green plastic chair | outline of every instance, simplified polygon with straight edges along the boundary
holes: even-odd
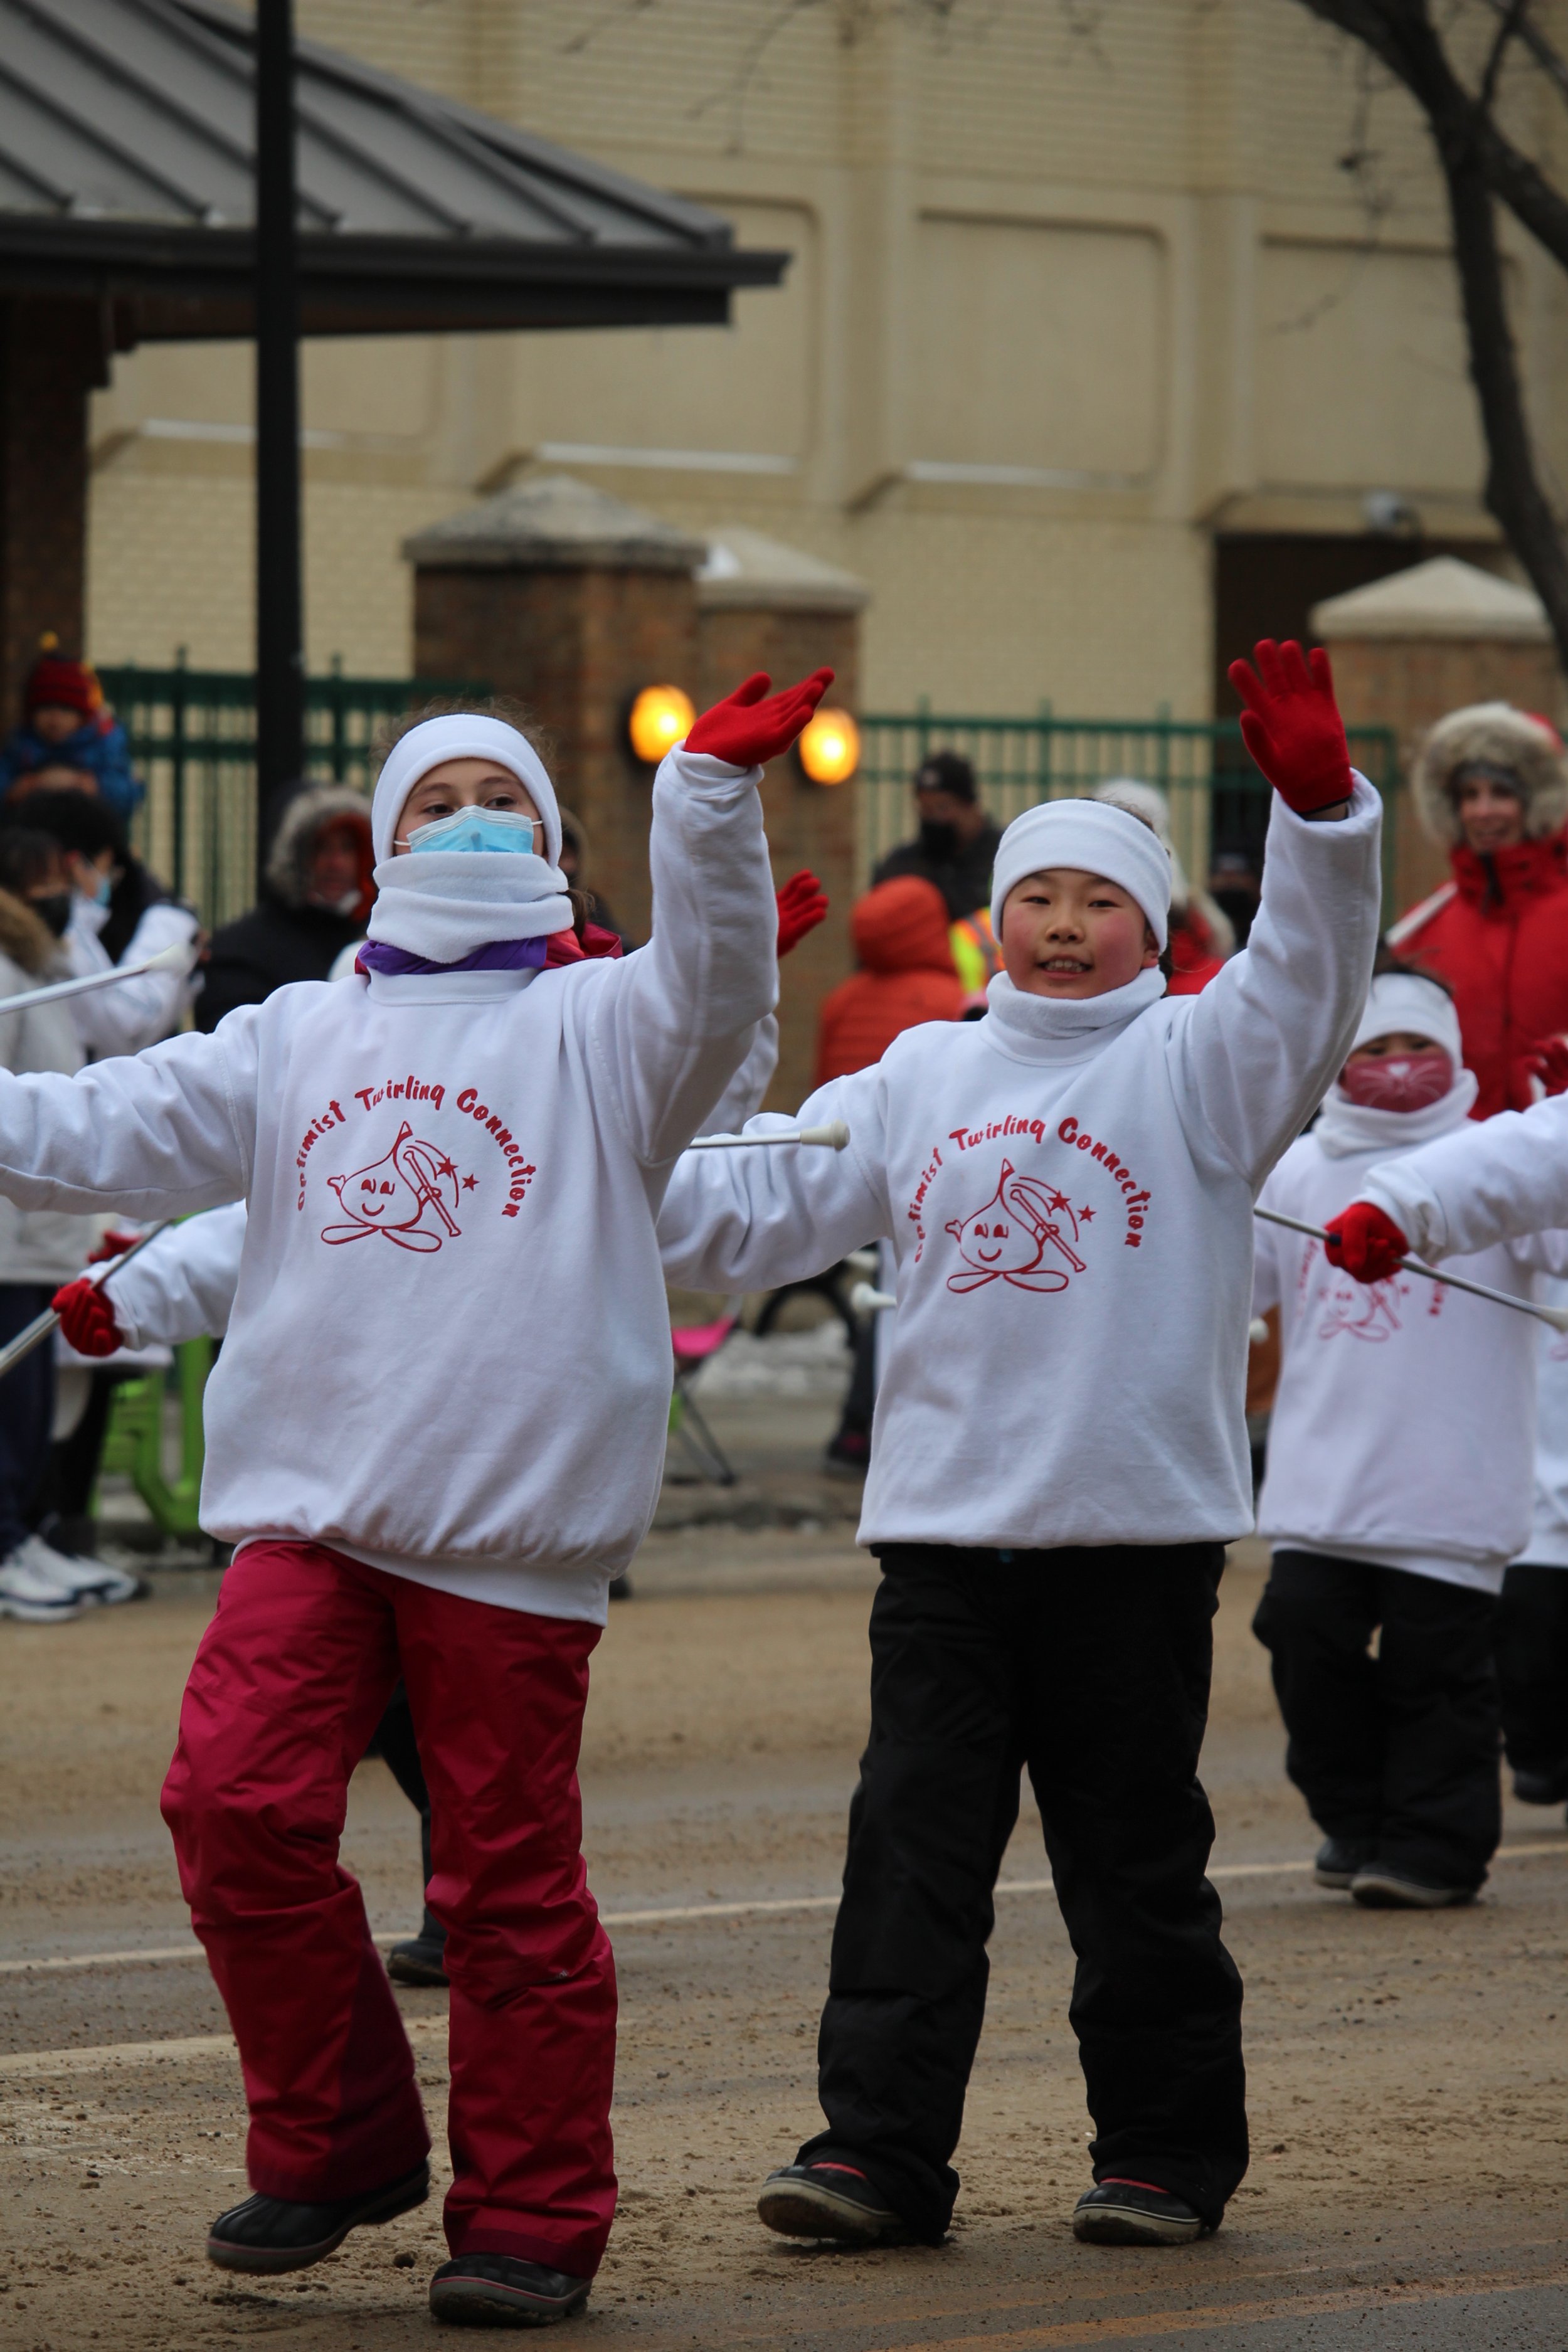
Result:
[[[203,1336],[175,1347],[173,1370],[123,1381],[117,1386],[111,1405],[100,1474],[126,1475],[159,1527],[168,1536],[187,1538],[199,1534],[198,1507],[205,1448],[202,1401],[213,1355],[212,1340]],[[172,1481],[165,1471],[163,1411],[166,1390],[171,1381],[177,1386],[180,1404],[180,1467]]]

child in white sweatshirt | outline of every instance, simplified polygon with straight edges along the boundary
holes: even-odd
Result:
[[[1225,1545],[1253,1524],[1244,1400],[1255,1192],[1344,1062],[1369,978],[1378,924],[1380,806],[1351,770],[1325,660],[1260,646],[1261,681],[1238,664],[1254,755],[1277,787],[1262,908],[1248,945],[1198,997],[1168,999],[1159,969],[1171,888],[1168,854],[1137,817],[1096,801],[1046,803],[1009,826],[995,866],[992,917],[1005,956],[984,1021],[912,1028],[874,1066],[818,1089],[799,1118],[848,1122],[843,1154],[703,1153],[679,1164],[658,1227],[673,1278],[729,1292],[805,1278],[874,1235],[892,1244],[898,1276],[860,1532],[883,1570],[871,1617],[872,1719],[851,1826],[818,2060],[826,2127],[764,2185],[759,2212],[775,2231],[853,2243],[943,2235],[959,2183],[951,2164],[984,2009],[993,1887],[1028,1767],[1079,1969],[1072,2009],[1097,2134],[1077,2234],[1124,2242],[1177,2242],[1215,2227],[1247,2161],[1237,1972],[1220,1941],[1220,1902],[1204,1876],[1214,1822],[1195,1772],[1206,1712],[1213,1613]]]
[[[1469,1901],[1483,1881],[1500,1831],[1494,1633],[1504,1570],[1528,1529],[1535,1402],[1536,1328],[1528,1318],[1402,1271],[1369,1292],[1330,1262],[1321,1243],[1259,1220],[1256,1234],[1255,1311],[1279,1315],[1281,1357],[1258,1525],[1274,1547],[1269,1580],[1256,1617],[1289,1736],[1287,1768],[1326,1839],[1315,1862],[1319,1885],[1347,1889],[1363,1906],[1434,1908]],[[1374,979],[1352,1052],[1312,1130],[1294,1144],[1266,1183],[1259,1204],[1318,1227],[1345,1204],[1373,1164],[1466,1126],[1478,1087],[1463,1063],[1458,1015],[1442,982],[1393,970]],[[1531,1267],[1568,1262],[1568,1236],[1497,1245],[1463,1264],[1466,1275],[1521,1297],[1531,1296]]]
[[[1534,1805],[1557,1806],[1568,1799],[1568,1336],[1542,1327],[1536,1335],[1538,1389],[1532,1523],[1530,1536],[1504,1578],[1497,1630],[1497,1659],[1505,1748],[1516,1798]],[[1568,1309],[1568,1280],[1538,1281],[1537,1295],[1544,1303]]]
[[[831,673],[768,701],[760,677],[698,721],[654,785],[654,937],[637,957],[543,969],[549,936],[570,924],[554,791],[532,745],[498,717],[463,714],[417,725],[390,752],[372,804],[379,894],[358,980],[289,986],[217,1025],[67,1078],[0,1076],[0,1192],[22,1203],[154,1216],[245,1198],[249,1211],[226,1345],[207,1391],[204,1526],[237,1549],[189,1681],[164,1800],[186,1895],[238,2040],[250,2111],[249,2198],[214,2224],[207,2251],[223,2267],[274,2273],[317,2262],[353,2229],[424,2200],[428,2142],[408,2046],[356,1885],[336,1862],[347,1783],[402,1664],[435,1802],[434,1904],[449,1930],[452,2184],[445,2213],[451,2255],[430,2287],[437,2319],[531,2325],[580,2308],[603,2250],[616,2200],[608,2116],[614,2067],[615,1970],[582,1865],[575,1763],[588,1671],[610,1579],[636,1549],[656,1502],[669,1384],[668,1325],[654,1223],[668,1169],[742,1061],[774,996],[776,917],[757,791],[759,765],[792,742]]]

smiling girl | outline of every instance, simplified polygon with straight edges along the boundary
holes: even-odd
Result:
[[[898,1271],[860,1531],[883,1571],[871,1616],[872,1700],[818,2053],[826,2127],[764,2185],[759,2212],[776,2231],[856,2243],[942,2237],[959,2185],[951,2163],[984,2011],[992,1891],[1028,1767],[1079,1971],[1072,2010],[1097,2136],[1074,2229],[1098,2241],[1173,2243],[1215,2228],[1247,2163],[1237,1974],[1219,1938],[1219,1901],[1204,1877],[1214,1822],[1195,1773],[1206,1708],[1213,1610],[1225,1543],[1251,1528],[1250,1468],[1243,1411],[1256,1191],[1343,1063],[1371,970],[1379,907],[1378,796],[1352,772],[1325,662],[1267,644],[1240,673],[1253,754],[1277,788],[1261,910],[1247,946],[1196,996],[1168,999],[1158,963],[1166,939],[1171,860],[1154,833],[1124,809],[1072,799],[1031,808],[1002,837],[991,908],[1004,961],[983,1020],[907,1030],[874,1067],[819,1088],[798,1118],[848,1122],[843,1154],[726,1153],[681,1163],[658,1225],[672,1279],[732,1292],[806,1277],[874,1235],[891,1243]]]

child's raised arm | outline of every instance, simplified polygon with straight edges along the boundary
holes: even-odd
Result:
[[[687,1152],[673,1167],[656,1229],[666,1278],[681,1286],[731,1293],[763,1289],[810,1277],[870,1240],[891,1235],[891,1221],[882,1178],[883,1087],[875,1066],[826,1085],[809,1097],[794,1120],[768,1113],[748,1121],[742,1132],[749,1134],[842,1119],[850,1129],[850,1142],[843,1151],[784,1146]]]
[[[1298,646],[1258,646],[1258,674],[1238,662],[1230,673],[1248,705],[1243,722],[1247,746],[1276,791],[1267,841],[1261,904],[1245,950],[1228,961],[1199,997],[1173,1042],[1202,1118],[1188,1134],[1198,1155],[1214,1150],[1255,1189],[1310,1118],[1343,1063],[1366,997],[1380,926],[1382,808],[1377,792],[1351,768],[1326,656],[1315,649],[1310,668]]]
[[[0,1070],[0,1192],[23,1208],[90,1212],[113,1208],[130,1215],[163,1216],[229,1203],[247,1189],[254,1147],[257,1063],[256,1016],[263,1008],[243,1008],[213,1034],[183,1034],[132,1057],[111,1058],[68,1076],[50,1073],[21,1076]]]
[[[777,993],[776,941],[779,919],[757,792],[763,764],[788,748],[809,719],[833,674],[823,670],[771,698],[761,674],[695,722],[687,741],[666,756],[655,781],[650,848],[654,919],[648,946],[605,971],[588,1012],[597,1043],[609,1063],[637,1157],[651,1165],[673,1157],[700,1128],[750,1049],[755,1024],[772,1011]]]

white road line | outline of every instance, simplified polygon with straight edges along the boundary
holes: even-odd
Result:
[[[609,1928],[655,1926],[836,1909],[841,1897],[838,1892],[601,1913],[603,1924]],[[37,1974],[201,1958],[202,1948],[194,1940],[175,1946],[88,1954],[51,1956],[0,1961],[0,1976]],[[1226,1883],[1269,1876],[1305,1875],[1314,1867],[1310,1859],[1213,1865],[1206,1874],[1212,1882]],[[1568,1841],[1500,1848],[1491,1859],[1496,1863],[1542,1858],[1568,1859]],[[1055,1895],[1052,1880],[998,1881],[995,1896]],[[403,1931],[388,1931],[373,1937],[380,1948],[405,1939]],[[148,2045],[162,2049],[180,2046],[171,2043]]]

